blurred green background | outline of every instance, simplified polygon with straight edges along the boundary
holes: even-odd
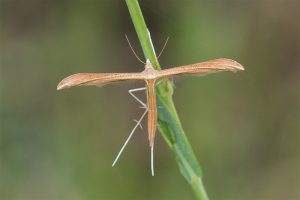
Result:
[[[133,55],[123,35],[128,35],[135,49],[142,58],[142,53],[126,6],[125,1],[95,0],[0,0],[0,131],[0,200],[25,200],[142,199],[194,199],[193,193],[179,172],[174,156],[160,135],[156,136],[155,163],[156,175],[152,178],[150,174],[149,152],[146,129],[138,131],[123,154],[116,167],[112,168],[111,163],[134,124],[133,119],[139,117],[142,112],[137,103],[128,95],[127,90],[142,85],[133,83],[101,87],[84,87],[56,92],[56,85],[65,76],[78,72],[126,72],[143,71],[143,66]],[[175,81],[176,88],[174,98],[183,126],[204,171],[204,182],[211,200],[300,200],[300,7],[300,1],[294,0],[189,0],[185,1],[173,0],[162,1],[148,0],[140,3],[158,52],[167,36],[171,38],[160,60],[163,68],[193,63],[221,57],[232,58],[244,64],[246,71],[238,73],[221,73],[204,77],[185,77]]]

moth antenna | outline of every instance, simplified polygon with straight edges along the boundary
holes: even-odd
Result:
[[[132,46],[126,34],[125,35],[126,39],[132,51],[137,59],[142,63],[146,65],[146,63],[141,60],[137,55]]]
[[[162,49],[159,54],[157,58],[159,58],[162,54],[168,42],[169,38],[168,36],[167,38]]]
[[[154,176],[154,144],[152,144],[151,149],[151,175]]]
[[[143,113],[141,117],[137,122],[137,123],[132,130],[125,142],[120,150],[112,164],[112,168],[115,165],[123,151],[127,145],[132,136],[136,129],[140,124],[143,119],[148,111],[148,109],[146,109],[144,113]]]

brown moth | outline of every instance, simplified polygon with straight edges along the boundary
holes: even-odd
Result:
[[[194,64],[176,67],[168,69],[160,70],[154,69],[149,59],[147,59],[144,70],[142,72],[130,73],[80,73],[69,76],[62,80],[57,86],[57,90],[60,90],[76,86],[89,86],[94,85],[94,86],[117,82],[121,81],[134,80],[141,80],[145,81],[147,98],[148,124],[148,137],[151,149],[153,151],[154,142],[156,130],[157,122],[157,110],[156,93],[155,89],[156,83],[160,80],[165,79],[176,76],[191,75],[206,75],[212,73],[224,71],[228,71],[235,72],[239,71],[244,70],[243,66],[234,60],[223,58],[202,62]]]

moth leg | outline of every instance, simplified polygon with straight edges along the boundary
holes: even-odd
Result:
[[[131,96],[143,106],[141,108],[147,109],[147,105],[143,102],[135,95],[133,94],[136,92],[146,90],[146,87],[142,87],[144,88],[137,88],[129,90],[128,91]]]
[[[139,125],[142,131],[143,128],[141,124],[139,124]],[[134,119],[133,121],[137,123],[138,123],[138,120]]]
[[[120,150],[112,164],[112,168],[115,165],[123,151],[127,145],[129,141],[133,135],[133,134],[137,128],[141,123],[143,119],[148,111],[148,108],[146,108],[146,109],[142,115],[140,119],[139,119],[134,127],[126,140]]]
[[[138,102],[143,106],[141,107],[146,109],[142,115],[139,120],[133,120],[137,123],[136,124],[130,133],[126,140],[121,148],[112,164],[113,167],[117,162],[121,155],[131,138],[132,138],[133,134],[137,128],[138,127],[140,126],[142,129],[141,123],[143,119],[147,113],[148,112],[148,108],[146,104],[139,99],[134,93],[140,91],[146,90],[146,88],[145,87],[141,88],[132,89],[128,91],[131,96]]]
[[[142,88],[140,88],[132,89],[128,91],[131,96],[138,102],[140,103],[145,110],[145,111],[141,117],[140,120],[134,120],[136,123],[135,127],[133,129],[122,147],[115,159],[112,165],[113,166],[114,166],[122,153],[127,144],[131,138],[134,132],[139,125],[142,129],[141,122],[143,118],[144,118],[148,111],[148,106],[137,97],[134,93],[140,91],[146,90],[148,88],[144,87]],[[152,145],[150,151],[151,157],[150,155],[151,175],[154,176],[154,145]]]

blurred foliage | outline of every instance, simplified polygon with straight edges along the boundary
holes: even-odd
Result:
[[[142,111],[126,92],[139,84],[108,86],[101,88],[80,88],[57,92],[56,85],[64,76],[78,72],[123,72],[142,71],[143,67],[133,56],[124,37],[126,32],[137,51],[142,55],[128,11],[124,1],[42,0],[0,0],[0,199],[10,200],[29,199],[193,199],[193,194],[179,173],[172,154],[160,135],[156,139],[156,177],[150,176],[148,143],[145,130],[139,131],[132,140],[115,168],[111,168],[111,162],[133,125],[132,119],[138,117]],[[170,35],[170,41],[159,62],[164,68],[222,57],[235,59],[245,66],[246,71],[236,74],[226,73],[203,77],[185,77],[175,81],[176,87],[174,99],[185,130],[203,167],[205,185],[212,199],[220,200],[231,199],[243,200],[254,199],[291,200],[300,199],[300,27],[300,2],[293,0],[262,0],[250,1],[242,0],[186,1],[170,0],[166,1],[149,0],[140,2],[157,49],[161,48],[166,37]]]

